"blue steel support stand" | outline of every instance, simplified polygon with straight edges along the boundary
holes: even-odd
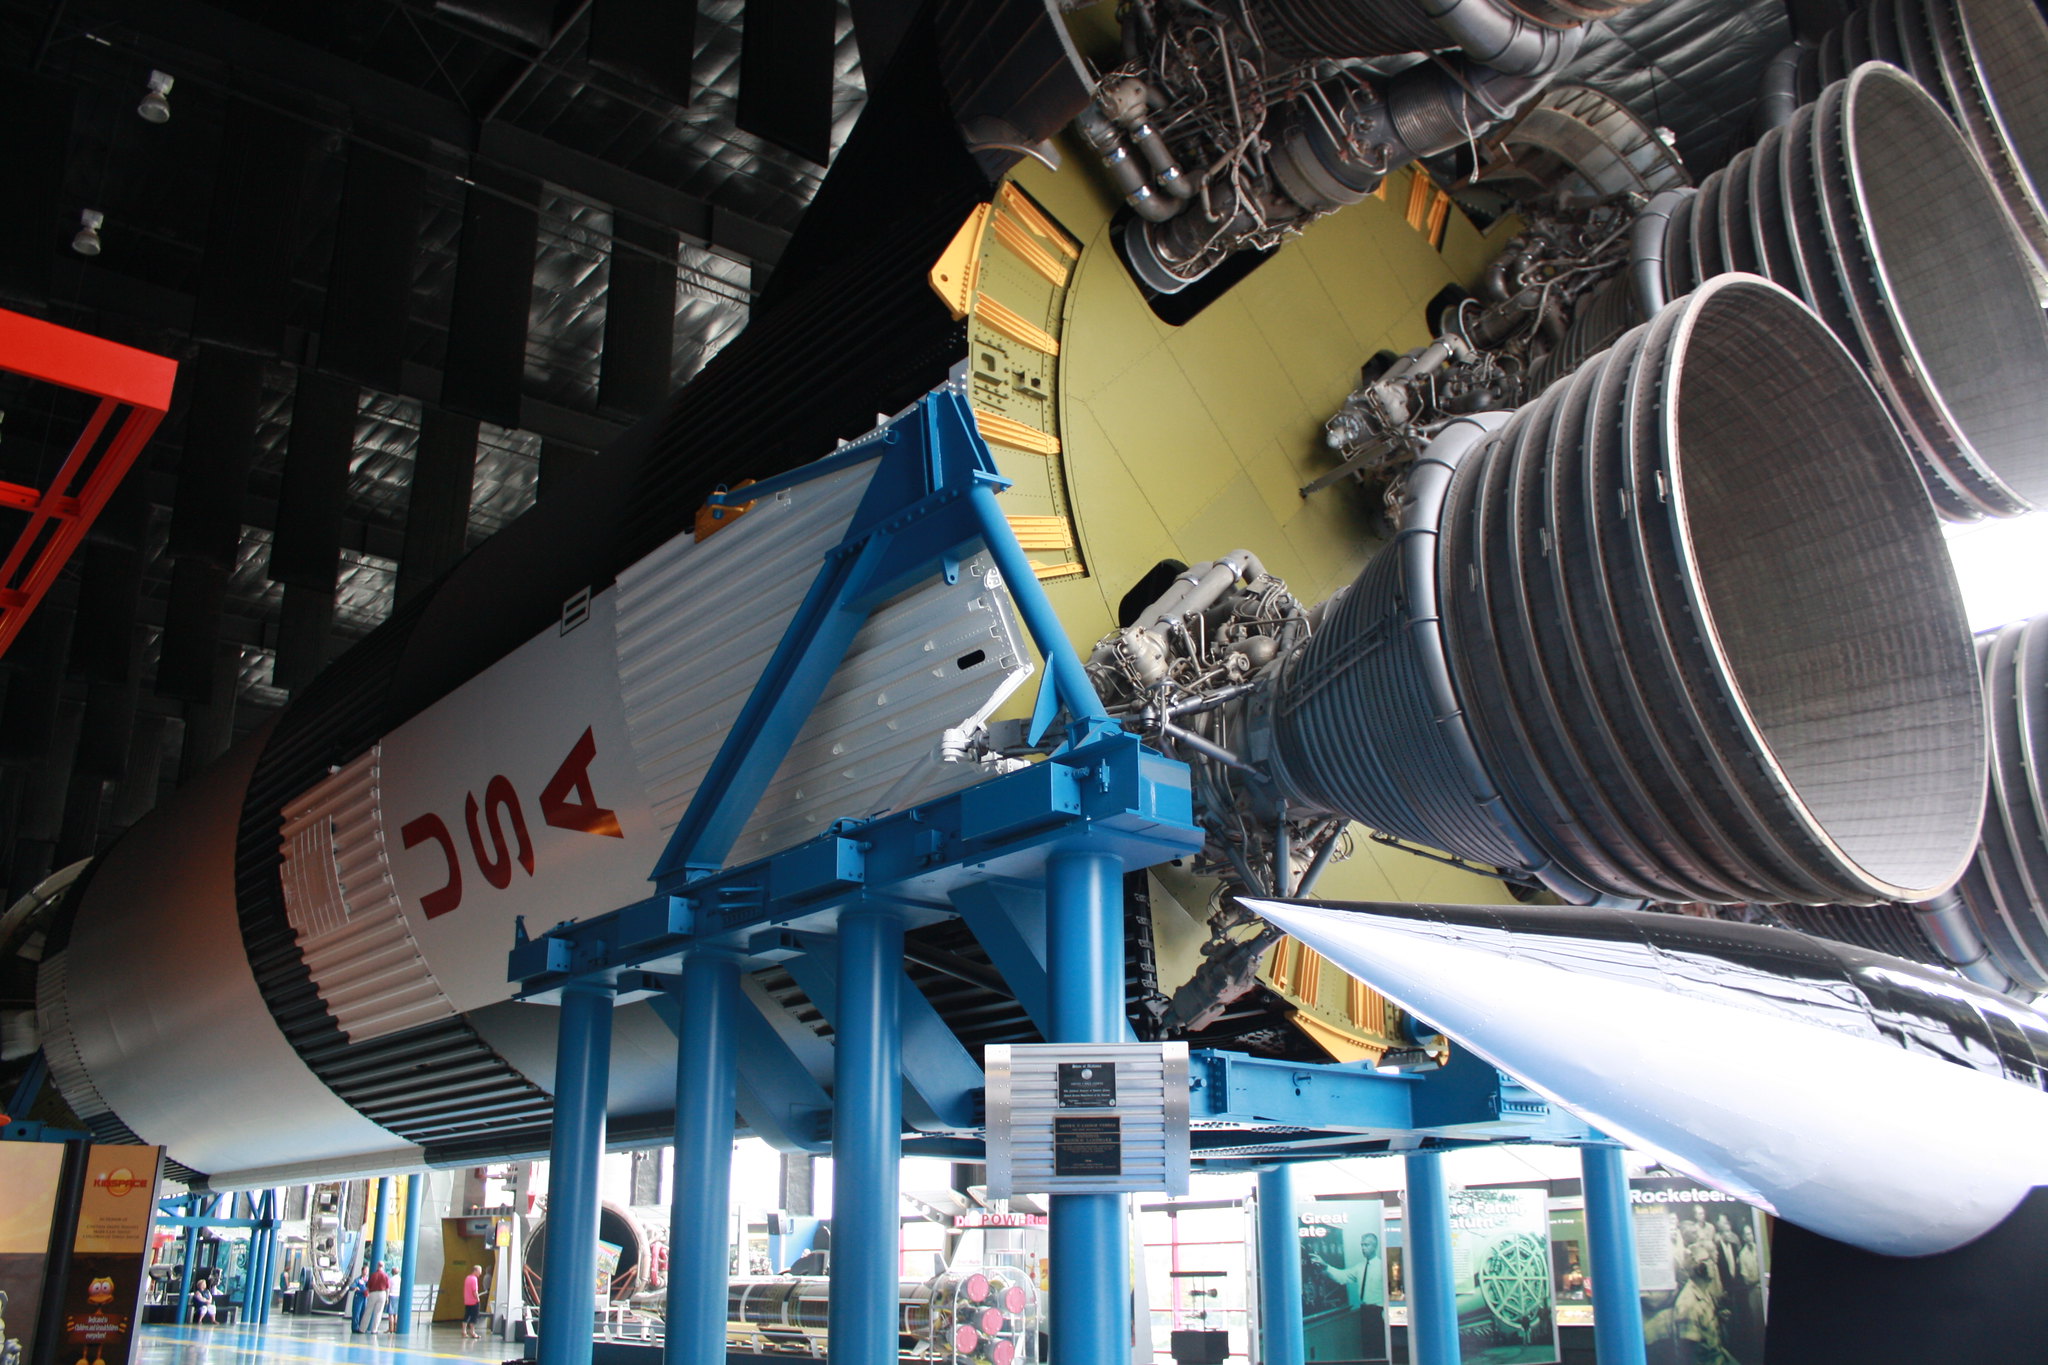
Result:
[[[1125,1038],[1122,862],[1116,855],[1082,846],[1053,852],[1046,866],[1050,1042],[1117,1043]],[[1049,1222],[1051,1340],[1053,1356],[1063,1365],[1118,1365],[1131,1359],[1130,1273],[1125,1199],[1119,1194],[1052,1195]]]
[[[593,1354],[593,1319],[589,1308],[597,1271],[597,1243],[600,1224],[599,1167],[605,1144],[614,991],[609,985],[577,980],[561,990],[549,1178],[548,1230],[542,1283],[554,1286],[554,1304],[541,1303],[539,1350],[540,1365],[590,1365]]]
[[[679,1012],[677,1036],[676,1137],[672,1191],[669,1277],[666,1304],[665,1365],[724,1365],[726,1355],[728,1218],[736,1094],[736,1013],[741,1007],[738,959],[729,952],[703,948],[686,954],[676,996]]]
[[[1612,1146],[1584,1146],[1581,1155],[1591,1287],[1594,1304],[1595,1348],[1601,1365],[1646,1365],[1646,1345],[1641,1309],[1636,1241],[1623,1148]]]
[[[906,927],[950,917],[953,892],[987,877],[1048,878],[1052,900],[1050,1036],[1056,1041],[1123,1041],[1122,873],[1199,849],[1186,767],[1146,749],[1108,717],[992,494],[1003,485],[963,394],[948,386],[872,438],[835,453],[831,462],[876,459],[876,469],[842,540],[825,558],[655,866],[653,897],[588,920],[558,924],[535,939],[518,927],[507,969],[527,1000],[560,1002],[563,1012],[556,1106],[556,1160],[540,1349],[542,1365],[587,1365],[592,1355],[587,1307],[594,1273],[595,1189],[570,1220],[570,1181],[594,1176],[603,1134],[603,1062],[585,1036],[600,1027],[585,991],[635,999],[675,988],[672,975],[709,947],[753,962],[811,955],[836,935],[833,1120],[835,1261],[829,1302],[832,1365],[896,1365],[899,1183],[903,1119],[903,944]],[[894,814],[836,822],[828,832],[750,863],[726,866],[737,838],[870,612],[906,587],[942,572],[951,582],[974,544],[985,542],[1047,667],[1032,726],[1039,736],[1065,711],[1065,741],[1048,760]],[[1055,1338],[1062,1365],[1122,1365],[1130,1350],[1128,1234],[1120,1195],[1060,1197],[1053,1212]],[[722,1034],[734,1005],[691,1023],[691,992],[678,1001],[679,1201],[688,1181],[726,1180],[734,1090],[730,1072],[698,1065],[732,1050],[690,1041],[697,1028]],[[724,1195],[677,1211],[670,1362],[716,1365],[724,1359],[722,1269]],[[578,1093],[576,1067],[597,1067],[597,1082]],[[971,1086],[960,1085],[961,1121],[971,1123]],[[748,490],[758,498],[785,486],[774,478]],[[824,464],[785,480],[819,476]]]
[[[415,1279],[418,1263],[419,1228],[425,1173],[420,1171],[408,1175],[404,1211],[399,1289],[400,1297],[395,1316],[395,1330],[399,1335],[412,1331],[413,1305],[416,1299]]]
[[[1259,1313],[1263,1342],[1262,1365],[1305,1365],[1306,1356],[1300,1252],[1292,1167],[1284,1164],[1260,1171],[1257,1178],[1258,1211]]]
[[[1410,1358],[1412,1365],[1460,1365],[1460,1347],[1452,1255],[1448,1189],[1438,1151],[1418,1151],[1406,1156],[1406,1194],[1404,1200],[1404,1265],[1408,1291]]]
[[[898,979],[903,962],[904,930],[894,911],[864,907],[842,914],[838,924],[839,1016],[835,1021],[833,1251],[829,1292],[831,1365],[896,1365],[898,1353],[899,1192],[902,1116],[900,1005]]]

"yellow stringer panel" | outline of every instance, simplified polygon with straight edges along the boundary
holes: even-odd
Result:
[[[1047,456],[1057,455],[1061,448],[1058,438],[1022,422],[977,407],[973,409],[978,428],[985,441]]]
[[[1060,343],[1055,337],[1030,322],[989,295],[983,294],[978,300],[975,311],[977,318],[1002,335],[1049,356],[1058,356]]]
[[[1385,1045],[1348,1033],[1315,1016],[1295,1010],[1288,1019],[1337,1062],[1366,1061],[1377,1063],[1388,1049]]]
[[[1412,173],[1408,200],[1405,211],[1405,218],[1410,227],[1419,232],[1426,230],[1433,186],[1427,175],[1418,170]]]
[[[931,269],[928,278],[931,286],[948,307],[955,319],[965,319],[972,306],[979,283],[983,229],[991,212],[992,205],[982,204],[974,209]]]
[[[1452,202],[1451,196],[1439,188],[1431,202],[1427,220],[1428,240],[1440,250],[1442,246]]]
[[[1064,288],[1068,281],[1068,269],[1066,263],[1047,250],[1021,226],[1006,214],[998,212],[994,220],[994,234],[997,240],[1027,265],[1045,278],[1056,288]]]
[[[1337,1061],[1376,1060],[1402,1042],[1396,1033],[1399,1023],[1397,1013],[1377,991],[1333,967],[1326,972],[1326,960],[1302,943],[1284,938],[1267,956],[1258,973],[1262,983],[1292,1007],[1288,1020]]]
[[[1074,547],[1072,530],[1064,516],[1011,515],[1007,519],[1023,550],[1070,550]]]
[[[1005,181],[1000,190],[1001,205],[1026,224],[1041,237],[1050,242],[1055,250],[1070,260],[1078,259],[1079,247],[1027,197],[1011,183]]]
[[[1039,579],[1085,576],[1076,530],[1070,516],[1057,414],[1062,299],[1080,254],[1079,246],[1021,191],[1006,182],[991,203],[976,206],[931,269],[927,281],[955,318],[969,321],[970,360],[967,387],[978,430],[1005,463],[1011,450],[1047,458],[1011,467],[1010,503],[1020,509],[1011,519],[1025,550],[1058,551],[1057,562],[1030,561]],[[1000,301],[988,289],[1000,290],[1012,303]]]

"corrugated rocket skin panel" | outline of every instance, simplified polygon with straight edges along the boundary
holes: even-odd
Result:
[[[369,1156],[391,1166],[419,1160],[418,1149],[351,1106],[307,1071],[276,1020],[243,953],[232,883],[238,817],[258,752],[251,743],[189,783],[180,800],[133,829],[104,859],[70,926],[63,954],[61,1017],[44,1011],[53,1057],[69,1043],[107,1109],[147,1142],[165,1144],[184,1167],[202,1171],[265,1166],[286,1154],[307,1160]],[[64,1088],[67,1098],[81,1093],[75,1076]]]

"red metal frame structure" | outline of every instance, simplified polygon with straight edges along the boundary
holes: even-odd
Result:
[[[100,401],[48,488],[40,489],[0,481],[0,507],[29,514],[0,567],[0,656],[5,654],[167,412],[178,364],[173,360],[5,310],[0,310],[0,369],[98,397]]]

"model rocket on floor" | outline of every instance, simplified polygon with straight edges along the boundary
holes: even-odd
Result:
[[[1329,905],[1253,899],[1247,906],[1461,1044],[1614,1137],[1815,1232],[1885,1255],[1924,1255],[1952,1249],[1998,1226],[2033,1188],[2048,1183],[2048,1018],[2010,999],[1915,963],[1759,926],[1652,913],[1557,907],[1409,905]]]

